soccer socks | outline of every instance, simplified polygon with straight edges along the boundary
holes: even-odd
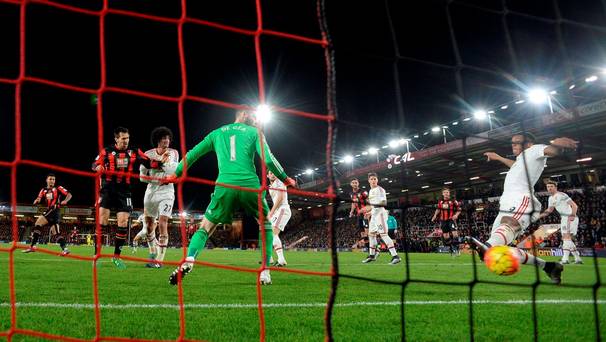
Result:
[[[170,236],[161,234],[158,238],[158,255],[157,260],[161,262],[162,260],[163,262],[164,258],[166,251],[169,238],[169,237]]]
[[[518,259],[521,264],[534,265],[538,265],[538,267],[542,269],[544,268],[546,263],[544,260],[522,250],[514,247],[510,247],[517,252],[512,254]]]
[[[104,231],[109,232],[109,225],[102,225],[104,224],[100,225],[101,231],[101,245],[100,247],[97,243],[97,236],[95,231],[95,234],[93,236],[94,250],[94,254],[95,256],[98,252],[100,255],[101,251],[101,247],[103,243],[102,239]]]
[[[121,254],[122,246],[125,244],[127,236],[128,231],[128,227],[122,227],[118,226],[117,229],[115,239],[115,245],[114,254],[115,256],[119,256]]]
[[[200,251],[204,249],[207,240],[209,236],[207,230],[201,228],[196,231],[192,237],[188,247],[188,258],[196,258]]]
[[[266,257],[266,261],[265,265],[268,266],[270,265],[272,253],[273,253],[273,239],[274,239],[272,230],[270,229],[264,229],[259,231],[259,244],[262,245],[262,246],[260,247],[265,249]],[[265,234],[265,244],[263,247],[263,240],[261,234],[263,231]],[[261,253],[263,253],[263,249],[261,249]]]
[[[569,255],[571,254],[575,257],[575,261],[581,261],[580,254],[576,248],[576,246],[572,240],[563,240],[563,245],[562,247],[563,251],[563,255],[562,262],[570,260],[569,259]]]
[[[396,250],[395,249],[393,240],[386,234],[382,235],[381,236],[381,237],[386,244],[388,248],[390,253],[392,256],[396,256],[397,254]]]
[[[59,236],[57,239],[57,241],[59,244],[62,251],[65,250],[66,250],[66,242],[64,237],[63,236]]]
[[[33,248],[37,243],[38,242],[41,235],[40,228],[41,230],[41,226],[36,226],[34,231],[33,234],[30,248],[31,247]]]
[[[146,236],[148,244],[149,251],[150,255],[157,255],[157,241],[155,235],[155,233],[151,233],[150,235],[149,232]]]
[[[375,235],[369,235],[369,254],[370,256],[374,256],[376,253],[377,239]]]
[[[491,232],[491,236],[487,242],[490,246],[496,246],[507,245],[514,240],[516,234],[514,228],[507,224],[501,224],[496,229]]]
[[[572,248],[571,247],[573,246],[570,246],[572,241],[570,240],[563,240],[563,246],[562,244],[563,254],[562,261],[565,262],[566,262],[569,260],[569,256],[571,252]]]
[[[284,257],[283,246],[281,240],[278,235],[274,235],[273,238],[273,247],[278,257],[278,263],[283,264],[287,263],[286,262]]]

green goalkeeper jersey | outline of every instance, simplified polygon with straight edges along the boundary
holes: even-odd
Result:
[[[199,158],[214,150],[217,156],[219,174],[216,182],[234,185],[245,186],[259,186],[259,181],[254,162],[255,152],[261,156],[261,152],[258,132],[256,128],[242,123],[233,123],[221,127],[211,132],[186,155],[179,164],[175,172],[177,176],[181,176],[183,172],[183,165],[185,160],[189,169]],[[287,177],[282,167],[272,154],[264,138],[263,140],[265,163],[268,170],[275,174],[280,180],[284,181]]]

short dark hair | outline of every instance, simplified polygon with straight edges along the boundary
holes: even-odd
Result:
[[[116,137],[116,138],[120,136],[120,133],[126,133],[128,134],[129,132],[127,128],[120,126],[119,126],[114,129],[114,137]]]
[[[358,178],[354,178],[350,179],[350,182],[357,181],[359,182]]]
[[[442,192],[443,191],[447,190],[450,191],[452,190],[448,187],[446,186],[442,188]]]
[[[521,135],[523,138],[523,143],[533,143],[533,145],[536,141],[537,140],[535,135],[532,133],[528,131],[520,131],[522,132],[515,133],[514,136],[517,135]]]
[[[46,177],[46,178],[51,177],[55,177],[56,179],[56,175],[53,173],[48,173]]]
[[[151,133],[151,142],[153,147],[156,147],[160,140],[166,136],[170,136],[169,137],[172,142],[173,138],[173,134],[172,131],[168,128],[164,126],[160,126],[153,129]]]
[[[549,179],[545,181],[545,184],[548,185],[550,184],[556,186],[557,188],[558,184],[556,181]]]
[[[373,177],[377,177],[378,179],[378,177],[377,173],[373,172],[369,172],[371,173],[368,173],[368,178]]]

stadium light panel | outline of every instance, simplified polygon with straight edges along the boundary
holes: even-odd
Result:
[[[508,108],[508,105],[504,105],[499,108],[502,110],[504,110]]]
[[[525,102],[525,100],[519,100],[514,103],[516,104],[521,104]]]
[[[596,75],[592,75],[588,77],[585,80],[585,82],[589,83],[594,82],[598,80],[598,77]]]
[[[399,140],[399,144],[403,145],[411,140],[408,138],[402,138]]]
[[[426,131],[426,132],[423,133],[424,136],[428,135],[430,133]]]
[[[557,93],[557,91],[555,90],[553,90],[549,92],[549,94],[554,95],[558,94]]]
[[[184,217],[188,216],[188,213],[186,211],[182,211],[181,216]]]
[[[575,88],[577,86],[575,84],[571,84],[573,85],[569,86],[569,90],[571,90]]]
[[[429,188],[429,186],[427,185],[425,185],[420,188],[424,189]]]
[[[360,154],[364,155],[368,155],[370,153],[368,151],[364,151]]]
[[[436,127],[432,127],[431,130],[433,133],[441,132],[440,131],[440,127],[438,126],[434,126]]]
[[[307,168],[309,169],[306,169],[305,174],[310,175],[314,172],[311,168]]]
[[[389,145],[389,147],[393,148],[397,148],[400,144],[398,140],[391,140],[388,145]]]
[[[367,153],[371,155],[376,155],[378,153],[378,149],[374,147],[371,147],[369,148]]]
[[[318,168],[313,169],[316,171],[320,169]]]
[[[256,110],[255,115],[258,120],[264,124],[268,123],[271,121],[272,113],[270,106],[266,104],[261,104],[259,105],[258,105]]]
[[[470,177],[469,180],[477,180],[481,177],[478,176],[474,176],[476,177]]]
[[[354,161],[354,157],[351,155],[346,155],[344,158],[345,163],[352,163]]]
[[[451,124],[454,126],[458,125],[458,121],[456,121]]]
[[[549,94],[544,89],[538,88],[534,88],[529,91],[527,95],[530,102],[536,104],[542,104],[547,102],[549,97]]]
[[[402,189],[401,192],[408,192],[408,189]]]
[[[508,173],[508,171],[504,171],[499,173],[500,175],[504,175]]]
[[[448,129],[448,126],[445,125],[441,127],[444,129]]]
[[[462,120],[466,122],[471,120],[471,118],[469,117],[465,118]]]
[[[475,119],[478,120],[482,120],[486,119],[488,115],[486,111],[482,110],[478,110],[473,113]]]
[[[444,182],[444,185],[448,185],[453,183],[453,181],[448,181]]]
[[[490,114],[494,114],[496,112],[493,110],[491,110],[486,113]]]
[[[576,162],[578,163],[583,162],[587,162],[592,160],[592,157],[584,157],[586,158],[577,159]]]
[[[420,135],[416,134],[415,133],[414,138],[419,138],[419,136]]]

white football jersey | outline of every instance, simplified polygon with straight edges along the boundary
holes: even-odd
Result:
[[[527,194],[532,195],[534,194],[534,186],[539,179],[545,167],[547,156],[544,155],[544,150],[547,146],[543,144],[536,144],[525,150],[521,154],[517,156],[516,160],[509,170],[505,178],[503,196],[511,195],[516,196]]]
[[[290,211],[290,208],[288,200],[288,193],[285,191],[279,191],[282,190],[286,190],[287,188],[284,184],[283,182],[276,178],[275,181],[270,184],[270,190],[269,190],[272,201],[275,204],[277,200],[280,193],[284,194],[283,200],[279,208],[276,209],[284,208],[288,208]],[[276,189],[281,189],[279,190]]]
[[[156,193],[160,192],[165,193],[174,193],[174,186],[172,183],[161,185],[159,179],[167,176],[174,174],[179,162],[179,154],[177,150],[171,148],[167,149],[170,154],[168,161],[163,165],[162,169],[148,169],[142,165],[140,167],[140,175],[145,176],[157,177],[158,179],[146,180],[141,179],[141,181],[148,183],[146,192],[152,192]],[[161,159],[161,155],[157,154],[156,148],[154,148],[144,152],[150,159],[157,160]]]
[[[368,203],[373,206],[371,213],[374,216],[383,213],[386,209],[382,206],[376,206],[382,204],[380,203],[388,201],[387,200],[385,191],[382,187],[378,186],[371,189],[368,194]]]
[[[548,207],[554,207],[558,212],[562,216],[568,216],[572,214],[572,206],[567,202],[572,199],[565,193],[561,192],[557,192],[556,194],[549,197],[548,203]]]

